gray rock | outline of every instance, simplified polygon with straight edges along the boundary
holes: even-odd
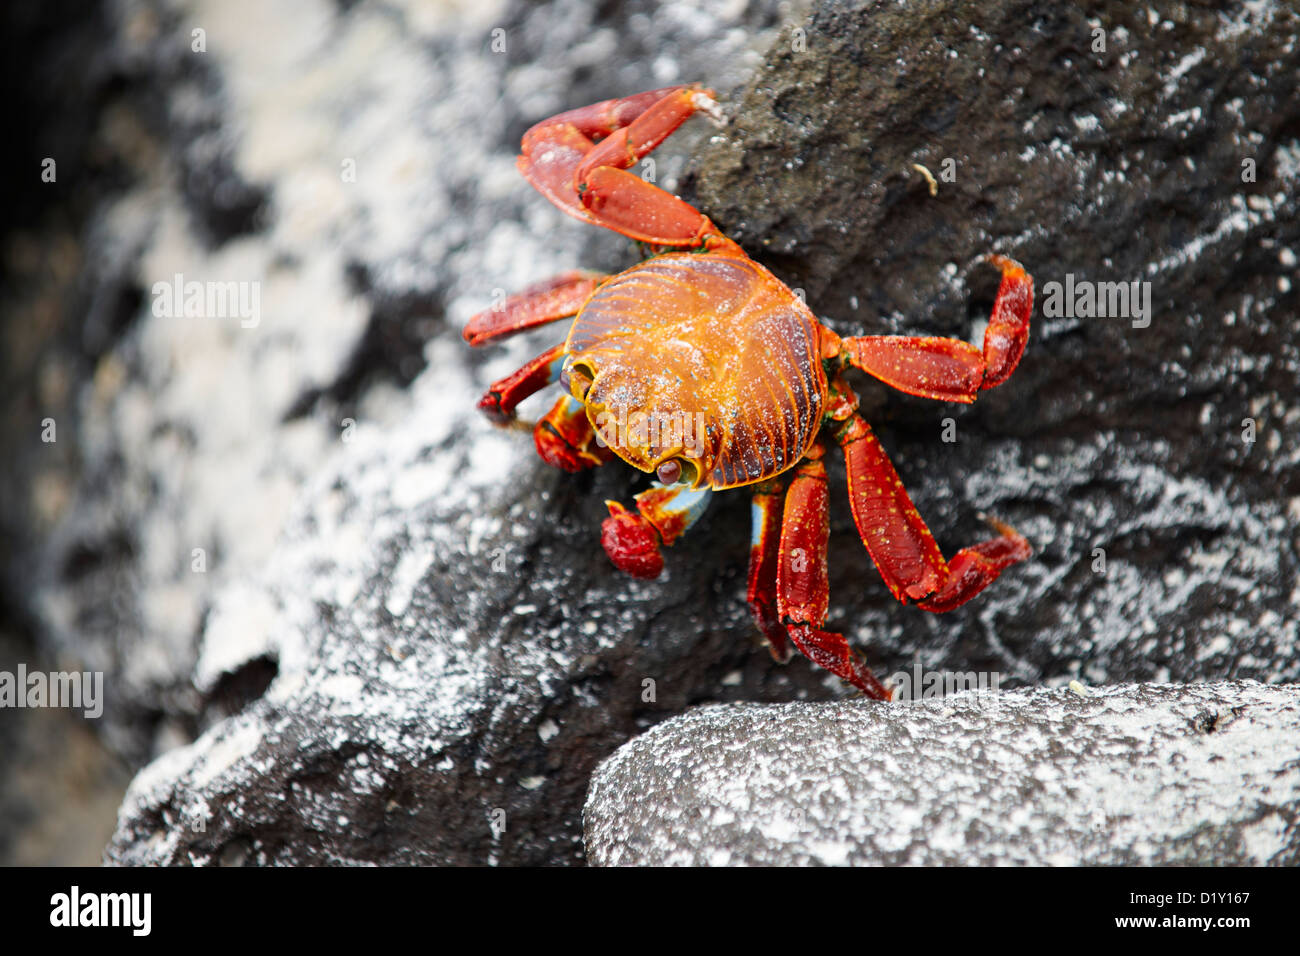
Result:
[[[1079,692],[1064,688],[954,696],[888,706],[864,702],[709,706],[673,718],[621,748],[596,771],[584,813],[588,859],[592,864],[712,865],[899,864],[924,865],[1297,865],[1300,854],[1300,688],[1243,681],[1184,686],[1124,685]]]
[[[91,721],[83,719],[84,710],[65,708],[0,709],[0,867],[27,866],[94,866],[100,861],[105,843],[112,834],[117,811],[132,774],[106,746]],[[19,664],[25,664],[29,673],[73,669],[41,658],[23,636],[11,634],[0,625],[0,673],[15,675]]]

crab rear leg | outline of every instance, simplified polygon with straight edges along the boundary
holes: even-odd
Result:
[[[683,485],[668,486],[656,485],[635,496],[636,512],[630,511],[616,501],[605,501],[611,515],[602,523],[602,544],[613,563],[622,571],[636,577],[650,579],[658,577],[664,567],[660,546],[670,546],[697,521],[707,508],[712,493],[708,488],[692,489]]]
[[[525,143],[547,137],[547,131],[556,127],[570,126],[585,137],[591,139],[608,136],[617,130],[627,126],[664,98],[687,87],[679,85],[656,89],[620,98],[613,98],[562,112],[536,124],[527,131],[524,138]]]
[[[1028,542],[1008,525],[991,521],[1000,536],[961,550],[947,563],[927,526],[918,513],[882,446],[864,420],[855,413],[835,433],[836,441],[841,445],[845,458],[852,513],[861,538],[892,595],[901,602],[911,601],[927,611],[945,612],[965,603],[994,581],[1003,569],[1029,557],[1032,552]]]
[[[652,151],[699,109],[715,110],[711,92],[694,87],[684,87],[666,95],[627,126],[614,132],[591,150],[575,172],[575,182],[582,204],[597,223],[644,242],[672,247],[692,247],[720,243],[722,238],[708,218],[688,204],[627,170]]]
[[[1003,569],[1029,557],[1032,551],[1027,541],[1008,525],[996,519],[988,518],[989,523],[1001,536],[965,548],[958,552],[948,564],[948,576],[942,587],[928,598],[917,605],[925,610],[940,613],[954,609],[972,598],[998,577]]]
[[[602,274],[581,270],[574,270],[533,285],[498,304],[471,317],[464,328],[463,337],[471,346],[478,346],[494,340],[506,338],[523,331],[576,315],[589,297],[606,277]]]
[[[779,549],[784,491],[780,481],[773,479],[756,486],[751,505],[752,531],[747,596],[748,605],[755,622],[766,641],[774,659],[781,663],[787,663],[793,652],[785,626],[781,623],[777,594],[777,571],[780,561]]]
[[[640,242],[672,248],[730,248],[733,244],[719,233],[710,220],[687,203],[626,170],[603,166],[592,171],[586,181],[582,201],[595,222]]]
[[[777,568],[777,605],[787,634],[796,647],[813,662],[837,675],[873,699],[889,701],[892,695],[865,665],[843,635],[820,630],[827,613],[829,598],[827,547],[829,532],[829,516],[826,473],[820,446],[815,446],[797,470],[786,494]]]
[[[1028,339],[1033,301],[1033,280],[1018,262],[1006,257],[994,255],[987,260],[1001,269],[1002,277],[992,314],[984,335],[982,351],[962,340],[939,337],[881,336],[850,337],[841,340],[845,356],[852,365],[893,387],[909,394],[940,400],[972,403],[979,391],[997,386],[1010,376],[1020,360]]]
[[[698,110],[716,111],[713,91],[704,89],[697,84],[669,89],[629,123],[611,131],[599,144],[594,146],[577,168],[574,181],[581,186],[593,170],[603,166],[627,169],[656,148]]]
[[[523,136],[517,166],[523,176],[559,208],[582,221],[591,222],[592,218],[581,203],[576,181],[577,170],[594,147],[594,139],[608,136],[632,123],[657,103],[682,91],[684,87],[678,86],[649,91],[624,98],[607,100],[561,113],[535,124]]]

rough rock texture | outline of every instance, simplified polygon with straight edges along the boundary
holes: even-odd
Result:
[[[884,707],[860,702],[772,705],[733,704],[699,708],[663,723],[619,750],[597,770],[584,814],[588,859],[592,864],[711,865],[896,864],[921,865],[1297,865],[1300,853],[1300,689],[1243,681],[1184,686],[1127,684],[1078,693],[1064,688],[957,696]]]
[[[108,854],[115,862],[569,862],[582,858],[580,811],[592,767],[632,735],[695,702],[841,696],[845,690],[800,659],[781,669],[759,648],[743,602],[749,508],[743,494],[726,495],[669,557],[666,576],[649,585],[615,575],[596,543],[604,497],[627,499],[644,481],[620,466],[572,479],[539,463],[524,432],[493,432],[471,409],[481,388],[554,340],[552,331],[479,353],[464,348],[458,328],[495,295],[576,265],[608,270],[633,261],[628,242],[565,217],[523,183],[512,162],[521,132],[538,117],[608,96],[701,77],[719,90],[735,122],[720,132],[697,120],[656,157],[658,182],[673,189],[693,145],[699,204],[793,284],[841,331],[968,332],[988,310],[993,276],[966,265],[989,246],[1020,255],[1042,283],[1066,276],[1153,281],[1153,321],[1039,319],[1018,376],[967,410],[889,396],[863,381],[864,404],[948,550],[980,534],[980,509],[1017,523],[1039,552],[966,609],[938,618],[891,603],[852,531],[835,469],[832,617],[886,674],[923,655],[925,667],[996,671],[1007,681],[1296,678],[1296,325],[1297,33],[1290,9],[1257,0],[1220,14],[1193,5],[1103,6],[1108,53],[1091,58],[1089,24],[1049,3],[827,5],[805,24],[800,4],[395,3],[121,0],[105,5],[100,45],[73,62],[94,120],[39,147],[62,156],[56,199],[82,216],[26,233],[5,248],[17,295],[3,304],[7,368],[20,381],[0,420],[15,465],[0,475],[0,518],[9,542],[4,603],[46,650],[108,673],[103,738],[135,764],[158,757],[134,782]],[[155,315],[153,284],[184,278],[260,282],[261,322]],[[959,175],[931,199],[911,161],[940,172],[951,154]],[[38,441],[45,415],[59,419],[58,443]],[[943,416],[957,419],[957,443],[938,440]],[[1241,183],[1241,158],[1257,159],[1258,181]],[[1240,442],[1245,416],[1257,418],[1257,442]],[[1090,570],[1097,546],[1106,548],[1106,573]]]

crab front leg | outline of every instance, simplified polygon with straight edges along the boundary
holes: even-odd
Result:
[[[507,338],[523,331],[575,316],[586,301],[607,276],[602,274],[583,270],[574,270],[536,284],[471,317],[462,331],[463,337],[471,346],[479,346],[494,340]]]
[[[549,463],[570,472],[576,472],[605,463],[613,457],[612,451],[600,446],[582,403],[567,395],[562,395],[533,429],[535,445],[540,456]],[[560,380],[565,352],[563,344],[559,344],[538,356],[510,375],[493,383],[478,404],[478,408],[499,425],[509,425],[515,421],[516,406],[526,398]]]
[[[1000,536],[961,550],[947,563],[927,526],[918,513],[882,446],[866,422],[855,412],[833,434],[844,452],[852,514],[861,538],[892,595],[901,602],[911,601],[927,611],[944,612],[964,604],[995,580],[1003,569],[1029,557],[1032,552],[1027,540],[1001,521],[990,521]]]
[[[678,198],[626,170],[650,153],[697,111],[717,112],[712,92],[694,85],[664,89],[561,114],[530,129],[524,136],[518,166],[524,176],[559,208],[579,219],[609,228],[650,245],[678,248],[735,248],[703,214]],[[604,133],[604,138],[596,145],[590,137]]]
[[[575,315],[606,276],[584,271],[574,271],[534,285],[496,306],[472,316],[464,328],[463,337],[471,344],[476,346]],[[613,455],[598,445],[582,404],[566,396],[561,398],[534,428],[535,443],[541,458],[568,471],[577,471],[607,462]],[[493,383],[478,404],[478,408],[499,425],[514,422],[516,406],[531,395],[561,379],[565,350],[563,344],[557,344],[510,375]]]
[[[826,617],[829,601],[827,546],[829,535],[829,517],[826,473],[820,445],[815,445],[804,462],[798,466],[785,498],[777,571],[777,605],[786,632],[796,647],[813,662],[837,675],[873,699],[888,701],[892,695],[865,665],[843,635],[821,630]]]
[[[613,563],[622,571],[636,577],[650,579],[658,577],[664,567],[660,546],[670,546],[699,519],[706,509],[711,496],[709,488],[692,489],[684,485],[665,486],[657,484],[635,496],[636,512],[630,511],[616,501],[605,501],[611,515],[602,524],[602,544]]]
[[[518,404],[541,389],[558,381],[565,353],[564,345],[560,343],[541,354],[510,375],[493,383],[477,404],[477,408],[498,424],[508,424],[515,419],[515,411]]]
[[[843,355],[853,366],[906,393],[926,398],[967,403],[974,402],[978,392],[1001,384],[1012,374],[1022,355],[1028,339],[1033,302],[1033,280],[1017,261],[993,254],[987,260],[1002,270],[1002,278],[991,316],[984,335],[982,350],[958,339],[940,337],[878,336],[849,337],[842,340]]]

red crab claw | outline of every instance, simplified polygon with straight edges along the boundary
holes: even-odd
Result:
[[[602,545],[612,561],[620,570],[635,577],[647,579],[657,578],[663,570],[664,562],[659,549],[659,535],[651,523],[641,514],[629,511],[616,501],[605,501],[611,515],[602,524]]]

